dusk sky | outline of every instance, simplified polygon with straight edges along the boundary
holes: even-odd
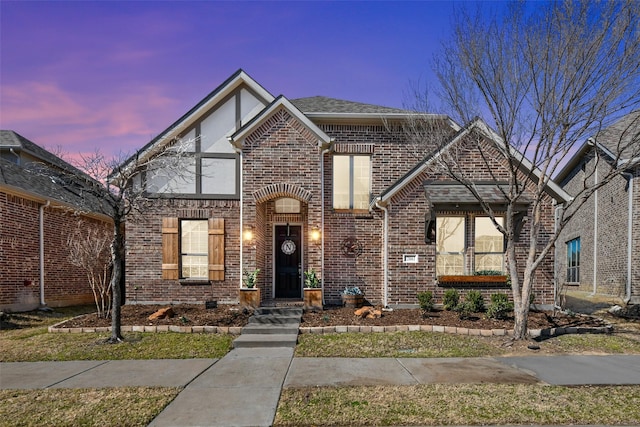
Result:
[[[455,8],[476,6],[472,3],[430,2],[226,2],[152,1],[120,2],[12,1],[0,0],[0,128],[13,130],[42,146],[52,149],[60,148],[70,155],[99,149],[105,154],[130,153],[141,147],[181,116],[238,69],[242,68],[275,96],[282,94],[290,99],[319,95],[400,108],[410,100],[408,93],[412,84],[425,82],[432,78],[430,61],[443,39],[449,38],[451,17]]]

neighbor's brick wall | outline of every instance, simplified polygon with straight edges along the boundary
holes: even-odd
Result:
[[[597,246],[594,232],[596,227],[595,194],[588,200],[564,228],[558,241],[558,259],[560,284],[566,282],[566,271],[567,259],[566,242],[579,236],[581,241],[580,275],[579,290],[596,293],[624,297],[626,291],[628,248],[628,195],[627,180],[620,175],[597,191]],[[596,176],[587,177],[594,171],[595,163],[594,155],[587,155],[585,164],[578,164],[561,185],[569,194],[574,195],[580,191],[586,178],[588,185],[592,185]],[[598,176],[604,175],[609,165],[601,161],[598,166]],[[597,259],[595,286],[594,285],[594,245],[596,248],[595,255]]]
[[[0,196],[0,278],[0,308],[7,310],[26,310],[37,308],[40,302],[39,237],[39,203],[31,200],[2,192]],[[84,271],[70,264],[68,259],[67,238],[78,227],[79,221],[90,226],[110,228],[107,223],[73,215],[66,210],[49,206],[44,209],[45,302],[48,306],[57,307],[80,304],[93,303],[94,299]]]
[[[145,217],[133,218],[126,223],[126,266],[125,270],[126,292],[126,304],[142,303],[200,303],[211,300],[222,302],[237,302],[240,279],[239,262],[239,202],[235,200],[154,199],[147,199],[145,206]],[[183,285],[177,280],[166,280],[162,278],[162,221],[163,217],[175,217],[183,219],[225,218],[225,281],[212,281],[207,284],[197,284]]]
[[[640,166],[637,166],[633,172],[633,211],[632,216],[633,220],[632,233],[632,252],[631,297],[631,302],[635,304],[640,304]]]

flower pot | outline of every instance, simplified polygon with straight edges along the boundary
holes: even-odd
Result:
[[[343,294],[342,297],[343,305],[344,307],[353,308],[360,308],[363,306],[364,302],[364,295],[347,295]]]
[[[304,310],[307,311],[311,310],[312,311],[320,311],[323,309],[322,298],[322,289],[318,288],[304,288]]]
[[[260,288],[241,288],[239,294],[239,303],[242,308],[259,308],[261,300],[260,293]]]

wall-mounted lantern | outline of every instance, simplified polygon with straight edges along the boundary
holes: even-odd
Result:
[[[319,243],[321,238],[321,232],[319,228],[314,226],[311,229],[310,233],[310,237],[311,241],[315,243]]]
[[[244,241],[248,243],[252,243],[254,239],[254,231],[253,226],[249,225],[244,227],[243,236]]]

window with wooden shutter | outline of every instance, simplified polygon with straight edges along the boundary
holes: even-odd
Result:
[[[208,273],[209,280],[216,281],[224,281],[224,219],[222,218],[210,218],[208,221]]]
[[[176,280],[179,279],[178,259],[179,253],[179,238],[178,229],[179,225],[178,218],[163,218],[162,227],[162,279]]]
[[[194,219],[163,218],[162,227],[162,278],[170,280],[187,279],[202,279],[214,281],[224,281],[224,218]]]

